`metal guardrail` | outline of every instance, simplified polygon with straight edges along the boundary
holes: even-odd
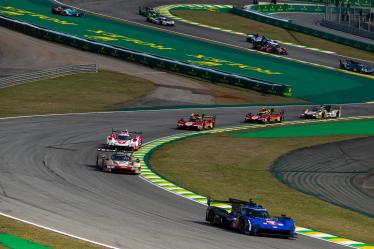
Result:
[[[66,66],[47,69],[29,73],[14,75],[2,78],[0,78],[0,88],[2,88],[30,82],[38,80],[42,80],[46,79],[59,77],[64,76],[81,73],[87,73],[98,72],[98,68],[96,64],[87,64],[85,65],[70,65]]]

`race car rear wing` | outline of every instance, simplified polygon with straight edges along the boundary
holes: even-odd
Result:
[[[112,128],[112,134],[113,132],[117,133],[119,131],[124,131],[127,129],[120,129]],[[142,134],[142,132],[134,131],[130,131],[128,130],[126,131],[132,134]]]
[[[96,151],[101,152],[116,152],[131,153],[132,155],[133,151],[125,150],[127,149],[122,149],[119,147],[110,148],[104,147],[100,147],[96,149],[98,150]]]
[[[232,206],[235,205],[249,205],[253,206],[257,204],[251,199],[248,200],[250,201],[238,200],[240,199],[229,198],[229,199],[224,201],[222,200],[213,200],[209,195],[207,198],[207,202],[208,206],[210,206],[212,202],[223,203],[231,204]]]
[[[203,114],[202,117],[204,119],[211,119],[215,120],[216,119],[216,115],[215,114],[211,115],[209,115]]]

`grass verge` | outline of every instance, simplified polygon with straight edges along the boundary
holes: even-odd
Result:
[[[86,242],[63,235],[40,228],[18,221],[2,216],[0,216],[0,233],[11,234],[36,243],[56,249],[83,249],[81,248],[89,249],[93,249],[106,248]],[[3,247],[0,243],[0,248],[7,248]]]
[[[141,78],[119,73],[107,71],[101,71],[98,73],[86,73],[33,82],[0,89],[0,117],[60,113],[88,112],[99,111],[110,111],[123,109],[129,101],[142,97],[157,88],[152,82]],[[203,81],[197,82],[205,88],[201,93],[212,95],[216,104],[262,104],[277,103],[281,104],[292,103],[305,103],[305,101],[294,98],[283,97],[272,95],[265,95],[255,91],[234,86],[230,86],[223,84],[215,84]]]
[[[317,48],[335,52],[342,55],[373,61],[374,61],[374,54],[372,53],[322,39],[301,33],[288,30],[267,24],[229,13],[212,12],[208,11],[184,10],[171,10],[172,14],[187,20],[193,21],[208,25],[250,34],[255,33],[263,34],[272,38],[272,39]]]
[[[28,83],[6,88],[0,89],[0,116],[13,116],[43,114],[58,113],[88,112],[97,111],[105,111],[118,109],[123,106],[125,102],[135,98],[140,97],[153,90],[155,87],[152,82],[136,77],[108,71],[101,71],[97,73],[87,73],[68,76]]]
[[[374,225],[374,219],[320,200],[302,193],[283,184],[273,177],[270,170],[271,165],[279,156],[296,149],[330,142],[351,139],[358,136],[327,136],[302,138],[298,137],[278,138],[247,138],[233,137],[221,134],[190,138],[176,143],[165,145],[152,156],[150,161],[153,166],[161,175],[183,187],[195,192],[206,196],[210,195],[218,199],[224,199],[231,197],[245,199],[251,198],[264,205],[275,215],[279,215],[284,212],[296,219],[298,225],[352,239],[369,243],[373,243]]]

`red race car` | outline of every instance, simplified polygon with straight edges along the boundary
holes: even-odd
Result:
[[[55,6],[57,7],[52,7],[51,12],[52,10],[52,13],[57,15],[66,16],[83,17],[84,15],[84,13],[79,10],[71,8],[59,6]]]
[[[276,113],[275,114],[274,109],[263,108],[255,115],[254,115],[251,113],[246,114],[245,118],[245,122],[252,123],[267,123],[278,122],[282,122],[284,118],[284,112],[283,110],[278,113]]]
[[[203,114],[201,115],[193,113],[192,113],[188,119],[186,120],[182,118],[177,122],[177,128],[180,129],[189,129],[196,130],[213,129],[215,126],[215,115],[207,115]]]
[[[280,46],[281,45],[275,45],[270,43],[266,45],[261,47],[260,48],[259,50],[264,52],[276,54],[282,55],[286,55],[288,54],[285,48]]]

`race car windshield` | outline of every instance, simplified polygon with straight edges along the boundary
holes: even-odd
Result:
[[[121,140],[128,140],[132,138],[128,135],[118,135],[118,139]]]
[[[312,110],[312,111],[317,112],[321,111],[320,110],[320,108],[318,107],[314,107]]]
[[[243,208],[242,211],[242,215],[251,217],[252,218],[271,218],[270,214],[266,211],[262,210],[256,210],[248,208]]]
[[[200,119],[199,118],[191,117],[189,120],[189,121],[194,122],[198,122]]]
[[[117,161],[130,161],[130,158],[126,155],[112,155],[112,160]]]

